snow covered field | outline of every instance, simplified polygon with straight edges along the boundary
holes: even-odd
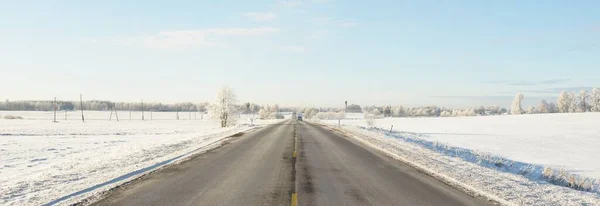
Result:
[[[128,120],[128,112],[119,113],[120,122],[107,120],[111,112],[86,112],[86,122],[82,123],[75,112],[64,122],[64,114],[58,123],[51,123],[52,112],[8,112],[0,111],[0,116],[11,115],[23,116],[23,120],[8,120],[0,118],[0,205],[14,205],[69,204],[96,195],[115,186],[170,163],[175,162],[190,155],[201,152],[216,146],[228,136],[257,127],[249,125],[249,116],[242,116],[240,126],[224,129],[197,114],[195,121],[193,114],[180,113],[180,120],[175,120],[176,112],[153,113],[153,121]],[[276,122],[280,120],[256,120],[255,125],[264,125]],[[131,113],[140,119],[142,114]],[[145,119],[150,119],[150,115],[147,111]]]
[[[577,113],[573,114],[551,114],[507,116],[456,117],[452,118],[387,118],[374,120],[376,129],[366,128],[366,120],[358,118],[361,114],[348,114],[354,118],[342,120],[343,130],[382,149],[433,169],[435,173],[439,173],[480,190],[517,204],[558,205],[570,204],[577,205],[589,203],[593,205],[600,204],[600,161],[596,160],[600,155],[600,113]],[[324,120],[320,123],[337,126],[338,120]],[[578,191],[563,186],[573,187],[580,185],[589,192]],[[485,178],[465,177],[464,173],[477,174]],[[570,181],[578,183],[569,186]],[[393,124],[393,132],[388,132]]]

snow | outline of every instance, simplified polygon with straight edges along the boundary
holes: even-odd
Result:
[[[176,114],[169,112],[153,113],[153,118],[164,119],[148,121],[128,120],[128,112],[119,113],[121,122],[108,121],[109,112],[86,112],[86,123],[77,120],[76,115],[69,120],[52,123],[52,112],[10,112],[0,111],[0,116],[11,115],[23,116],[24,120],[12,120],[0,119],[0,205],[71,204],[98,195],[107,190],[165,165],[177,162],[191,155],[205,151],[219,145],[227,136],[259,127],[249,125],[250,116],[244,115],[240,120],[243,125],[227,128],[219,128],[217,124],[205,117],[201,121],[199,113],[195,121],[192,114],[180,113],[180,119],[186,118],[188,120],[175,120]],[[281,120],[254,120],[255,125],[267,125]],[[150,113],[145,113],[147,120]]]
[[[600,134],[600,113],[576,113],[574,114],[552,114],[439,118],[388,118],[375,120],[376,129],[366,128],[366,120],[358,118],[342,120],[342,130],[351,134],[355,137],[405,161],[410,161],[417,165],[425,165],[424,169],[432,171],[428,173],[438,174],[448,181],[465,188],[472,188],[488,197],[497,197],[514,204],[541,205],[563,205],[600,204],[600,162],[594,159],[600,156]],[[555,173],[573,175],[591,185],[586,192],[564,187],[564,182],[552,182],[542,176],[545,168],[553,168]],[[324,120],[322,123],[335,127],[339,122]],[[393,132],[388,132],[393,124]]]

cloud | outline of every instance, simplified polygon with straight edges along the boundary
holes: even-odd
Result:
[[[320,17],[316,17],[309,19],[309,22],[315,24],[328,24],[332,22],[334,20],[330,17],[324,16]]]
[[[270,21],[276,19],[277,15],[275,13],[271,12],[248,12],[244,14],[243,15],[254,21],[262,22],[265,21]]]
[[[564,87],[548,88],[544,89],[534,90],[525,91],[525,92],[538,93],[552,93],[558,95],[558,93],[563,92],[561,91],[570,92],[578,92],[582,90],[590,91],[593,90],[593,87],[585,87],[582,86],[578,87]]]
[[[309,36],[312,39],[322,39],[329,35],[330,32],[327,30],[318,30],[311,32]]]
[[[298,7],[303,5],[303,2],[299,0],[281,0],[283,1],[279,1],[279,5],[280,4],[287,7]]]
[[[306,52],[308,49],[302,46],[283,46],[279,47],[279,50],[284,52],[297,53]]]
[[[322,17],[318,17],[310,18],[308,21],[309,23],[321,25],[325,26],[325,25],[329,26],[330,25],[338,26],[347,28],[354,27],[358,25],[358,23],[354,21],[344,20],[345,21],[339,20],[337,20],[331,17],[325,16],[320,16]]]
[[[350,27],[354,27],[358,25],[356,22],[348,21],[344,22],[342,22],[341,21],[340,26],[348,28]]]
[[[534,81],[508,81],[498,80],[490,81],[486,81],[483,83],[496,84],[500,84],[516,86],[526,86],[545,85],[549,85],[565,83],[566,82],[571,81],[571,79],[548,79],[550,80]]]
[[[511,99],[515,97],[513,96],[428,96],[432,98],[449,99]]]
[[[94,38],[81,38],[79,39],[81,42],[88,43],[97,43],[98,41],[98,39]]]
[[[224,47],[228,46],[228,42],[219,42],[216,38],[228,36],[259,36],[277,33],[281,30],[276,28],[266,27],[261,27],[259,28],[216,28],[212,29],[190,30],[162,31],[155,34],[134,37],[120,38],[114,39],[110,42],[121,45],[132,46],[139,45],[148,48],[170,49],[177,48],[189,48],[212,47]]]

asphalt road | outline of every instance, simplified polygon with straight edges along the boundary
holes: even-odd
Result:
[[[300,122],[297,126],[298,132],[299,158],[297,163],[299,205],[396,205],[419,206],[432,205],[438,206],[465,205],[486,205],[491,204],[486,201],[472,197],[433,178],[407,165],[386,156],[374,150],[322,127]]]
[[[288,120],[280,124],[272,125],[242,136],[225,145],[180,164],[172,166],[146,176],[114,191],[93,205],[292,205],[292,196],[297,194],[297,204],[302,205],[488,205],[486,201],[471,197],[431,177],[421,173],[409,166],[383,155],[352,140],[332,132],[324,128],[306,123]],[[297,162],[293,157],[294,149],[298,155]]]

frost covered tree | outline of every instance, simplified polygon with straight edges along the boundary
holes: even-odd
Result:
[[[372,112],[373,115],[377,116],[381,115],[381,111],[380,113],[379,109],[375,108]]]
[[[579,101],[579,108],[581,112],[587,112],[588,110],[588,101],[589,95],[588,95],[586,90],[581,90],[578,97]]]
[[[528,114],[533,114],[537,113],[536,110],[535,106],[530,106],[529,108],[528,106],[527,113]]]
[[[561,113],[566,113],[570,112],[570,108],[572,100],[571,101],[570,95],[566,92],[562,91],[559,95],[557,102],[558,111]]]
[[[569,96],[570,101],[569,112],[574,113],[578,111],[578,107],[577,100],[575,94],[576,93],[570,93]]]
[[[404,108],[401,106],[396,106],[395,108],[394,106],[393,112],[393,116],[398,117],[404,117],[406,114]]]
[[[267,119],[269,117],[269,113],[266,109],[262,108],[261,108],[258,113],[260,119]]]
[[[391,117],[392,115],[392,107],[390,106],[385,106],[383,110],[384,117]]]
[[[549,106],[547,101],[546,100],[542,100],[538,105],[537,110],[539,113],[550,113],[548,108]]]
[[[452,115],[452,113],[448,111],[442,111],[440,115],[440,117],[451,117]]]
[[[596,112],[600,112],[600,89],[598,88],[594,88],[590,96],[590,101],[591,111]]]
[[[279,106],[276,104],[274,105],[270,108],[272,113],[274,112],[275,113],[279,112]]]
[[[515,97],[515,98],[512,103],[511,108],[511,114],[514,115],[519,115],[523,113],[523,110],[521,106],[521,103],[524,97],[525,96],[521,93],[518,93]]]
[[[310,120],[311,118],[316,117],[319,112],[317,112],[319,111],[313,108],[306,108],[304,111],[304,119]]]
[[[237,111],[237,100],[236,96],[231,88],[227,86],[225,86],[218,92],[216,97],[213,103],[209,105],[209,115],[214,119],[219,122],[221,127],[227,127],[235,125],[238,115],[236,115]]]

